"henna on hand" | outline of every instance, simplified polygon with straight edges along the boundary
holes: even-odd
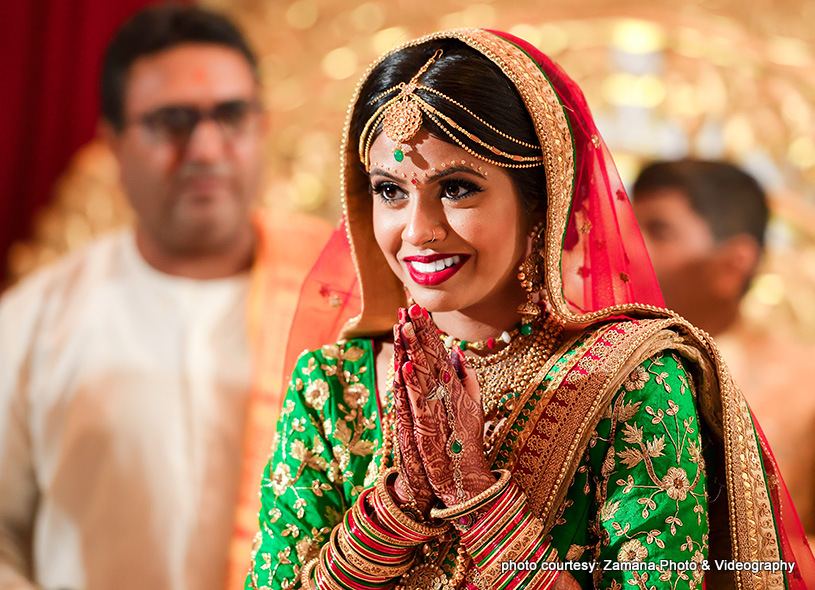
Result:
[[[428,479],[413,435],[414,429],[411,409],[404,383],[402,367],[408,360],[402,343],[400,325],[394,326],[394,350],[395,378],[393,385],[394,406],[396,426],[396,443],[395,454],[399,471],[393,488],[398,504],[405,504],[415,499],[417,507],[426,516],[434,502],[434,494]]]
[[[463,451],[461,461],[461,467],[466,499],[477,495],[495,483],[495,478],[489,469],[483,447],[484,420],[479,387],[476,374],[466,361],[462,352],[456,347],[450,353],[450,363],[456,374],[458,387],[451,388],[450,396],[458,424],[457,432],[464,432]]]
[[[412,325],[408,324],[402,330],[406,340],[414,343],[408,345],[408,356],[413,358],[403,366],[404,381],[411,407],[414,429],[414,437],[429,481],[436,495],[442,498],[455,490],[452,468],[446,448],[450,435],[445,405],[443,399],[436,395],[438,390],[435,378],[425,371],[426,385],[421,383],[416,363],[427,363],[421,350],[411,352],[410,347],[417,345]],[[429,394],[427,387],[431,387]]]
[[[438,375],[440,370],[447,364],[448,358],[448,353],[438,333],[438,329],[427,311],[421,308],[416,304],[409,310],[410,322],[414,328],[418,343],[428,360],[429,365],[433,375]]]
[[[496,481],[487,464],[483,448],[483,436],[484,428],[479,389],[475,371],[469,369],[461,351],[455,347],[449,356],[428,313],[416,305],[409,310],[410,322],[402,328],[406,353],[412,361],[420,363],[422,370],[417,372],[416,381],[412,384],[406,375],[406,385],[411,402],[419,395],[411,390],[415,388],[433,394],[430,386],[438,387],[438,380],[444,382],[453,412],[456,438],[462,447],[458,463],[464,500],[479,494]],[[419,403],[414,403],[414,424],[427,431],[415,435],[428,478],[436,493],[448,507],[461,501],[453,475],[454,463],[448,452],[447,446],[452,434],[443,400],[439,400],[433,411],[428,411]],[[437,424],[431,425],[425,422],[432,419]]]

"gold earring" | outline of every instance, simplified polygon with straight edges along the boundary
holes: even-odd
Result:
[[[518,307],[518,312],[522,317],[522,324],[529,324],[542,314],[541,308],[536,299],[544,288],[545,263],[543,255],[543,234],[545,226],[543,222],[538,222],[533,228],[530,234],[532,238],[532,249],[530,253],[519,267],[518,278],[521,285],[527,292],[527,300]]]

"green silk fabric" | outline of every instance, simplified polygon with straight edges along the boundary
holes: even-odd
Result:
[[[583,588],[641,588],[672,589],[701,588],[702,564],[708,554],[708,531],[705,456],[693,385],[683,359],[669,349],[643,362],[625,379],[594,431],[550,534],[561,560],[595,567],[594,573],[575,568],[569,570]],[[380,461],[382,434],[376,393],[373,346],[371,340],[355,339],[302,355],[297,361],[278,424],[270,460],[261,483],[260,527],[245,588],[250,589],[300,589],[300,567],[316,556],[334,527],[362,490],[375,483]],[[550,370],[550,375],[573,354],[574,348]],[[660,569],[660,559],[679,563]]]

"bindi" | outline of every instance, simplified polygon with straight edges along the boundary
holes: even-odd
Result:
[[[205,83],[208,79],[208,75],[206,69],[201,68],[197,68],[192,70],[190,76],[192,81],[196,83]]]

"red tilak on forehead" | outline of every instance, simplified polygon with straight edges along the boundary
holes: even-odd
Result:
[[[198,83],[206,81],[208,77],[206,69],[194,69],[191,73],[191,77],[192,81]]]

